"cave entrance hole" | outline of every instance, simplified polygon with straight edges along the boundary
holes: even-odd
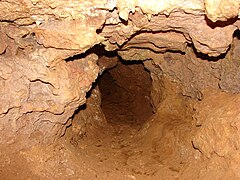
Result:
[[[149,71],[144,67],[143,61],[131,60],[131,61],[120,59],[122,58],[118,56],[117,51],[106,51],[102,45],[95,45],[95,46],[86,51],[85,53],[76,55],[65,60],[70,61],[83,58],[90,54],[94,53],[99,56],[98,63],[100,70],[100,74],[97,80],[93,85],[92,89],[87,93],[87,100],[91,96],[92,92],[97,85],[99,87],[102,99],[101,100],[101,108],[106,118],[108,123],[115,124],[119,124],[137,125],[141,126],[146,121],[153,115],[153,111],[150,100],[150,95],[152,86],[152,82]],[[82,117],[86,115],[80,115],[79,113],[87,108],[89,109],[87,104],[80,106],[72,118],[76,121],[83,121],[76,124],[84,124],[88,127],[88,123],[92,120],[83,120]]]
[[[86,103],[78,108],[73,115],[71,123],[67,129],[65,138],[70,140],[70,143],[76,145],[81,140],[85,140],[94,141],[92,137],[102,137],[104,140],[104,133],[108,131],[109,135],[114,128],[113,136],[117,135],[114,133],[123,128],[130,132],[130,131],[134,132],[140,130],[144,125],[153,115],[153,109],[151,105],[151,98],[150,96],[152,88],[152,80],[149,71],[144,66],[144,61],[131,61],[123,60],[118,55],[116,51],[107,51],[101,46],[95,46],[84,53],[67,59],[67,61],[74,61],[83,58],[92,53],[97,54],[99,58],[97,62],[100,70],[98,78],[93,84],[91,90],[86,95]],[[110,141],[106,137],[106,141]]]
[[[117,125],[126,124],[134,126],[141,126],[146,120],[150,118],[153,113],[150,101],[151,84],[152,84],[150,73],[145,69],[142,61],[127,61],[119,60],[114,67],[108,69],[98,78],[97,83],[99,87],[102,97],[101,108],[106,118],[108,123]]]

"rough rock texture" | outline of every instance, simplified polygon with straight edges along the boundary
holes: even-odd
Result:
[[[176,43],[174,48],[169,50],[181,50],[183,53],[182,44],[181,47],[177,47],[181,41],[185,41],[189,43],[192,41],[195,48],[199,51],[210,56],[219,56],[227,51],[232,41],[233,32],[237,29],[233,22],[228,23],[224,26],[219,26],[211,23],[203,16],[196,15],[192,14],[186,14],[179,12],[171,13],[168,18],[164,15],[153,16],[150,21],[149,21],[145,15],[140,12],[135,12],[134,14],[130,15],[129,20],[127,25],[123,24],[113,25],[109,25],[103,28],[102,34],[106,37],[110,37],[109,42],[114,45],[109,46],[107,45],[107,49],[112,49],[117,48],[116,45],[118,45],[123,48],[128,46],[121,46],[126,42],[131,39],[129,44],[133,43],[131,41],[135,41],[135,48],[137,39],[144,35],[134,35],[142,31],[146,33],[149,32],[151,36],[155,36],[156,40],[152,42],[152,40],[149,41],[153,44],[149,44],[155,48],[151,51],[157,50],[163,52],[169,46],[174,38],[178,33],[178,39],[179,43]],[[161,41],[161,39],[166,38],[168,35],[170,43],[166,46],[167,42]],[[145,47],[147,46],[150,51],[152,49],[146,43]],[[139,44],[144,41],[142,39],[138,39],[140,40]],[[158,38],[160,42],[154,44],[157,40]],[[173,32],[170,34],[163,32],[168,32]],[[183,36],[185,36],[186,40],[183,40]],[[114,47],[111,46],[115,45]]]
[[[195,107],[197,112],[195,116],[197,126],[199,126],[199,131],[195,136],[193,140],[194,146],[205,155],[210,158],[214,153],[220,157],[224,157],[231,156],[231,154],[236,154],[231,151],[237,151],[239,148],[239,112],[238,108],[236,108],[239,101],[239,95],[235,95],[217,92],[212,90],[204,94],[204,100]]]
[[[205,0],[206,11],[207,13],[207,17],[213,21],[214,22],[219,21],[217,20],[224,21],[225,21],[229,19],[234,18],[239,14],[239,4],[240,2],[237,0],[225,0],[221,1],[217,0]]]
[[[232,45],[232,47],[229,51],[228,55],[225,60],[222,60],[222,69],[220,78],[221,80],[219,84],[220,88],[224,90],[225,91],[233,93],[239,93],[240,86],[239,81],[240,83],[240,74],[239,70],[240,66],[239,61],[240,56],[239,51],[240,43],[239,38],[240,38],[239,31],[236,31]]]
[[[145,177],[150,174],[157,177],[160,164],[164,162],[164,170],[168,175],[163,177],[192,179],[197,178],[208,179],[212,177],[230,179],[239,178],[238,161],[239,157],[238,144],[238,95],[240,91],[239,74],[239,34],[240,22],[238,18],[239,14],[239,0],[154,0],[150,1],[138,0],[100,0],[84,1],[62,0],[58,1],[52,0],[1,0],[0,5],[0,82],[1,86],[0,125],[0,138],[1,162],[0,174],[4,171],[6,163],[11,168],[11,162],[22,170],[22,166],[18,164],[16,159],[8,157],[9,153],[17,153],[25,148],[33,147],[32,151],[37,151],[32,160],[24,150],[23,157],[31,161],[37,162],[43,153],[38,156],[38,148],[33,145],[39,144],[39,150],[43,144],[51,144],[65,134],[66,128],[71,125],[70,119],[79,107],[86,102],[86,92],[90,90],[95,79],[106,70],[115,66],[118,58],[112,59],[107,56],[101,56],[98,62],[94,50],[96,44],[104,45],[105,49],[109,51],[117,50],[118,55],[125,60],[144,60],[144,65],[150,72],[152,80],[150,100],[155,112],[156,116],[142,127],[141,131],[135,130],[131,131],[137,136],[142,137],[142,141],[153,154],[141,149],[141,143],[137,143],[130,147],[137,150],[128,149],[127,154],[121,146],[119,151],[112,150],[112,155],[120,153],[120,157],[126,157],[123,162],[131,167],[138,161],[138,167],[133,170],[135,174],[139,173],[141,178]],[[75,135],[81,137],[82,126],[96,122],[91,120],[95,113],[99,112],[98,118],[104,119],[100,109],[100,97],[97,90],[89,100],[89,110],[80,110],[78,120],[73,120],[73,127]],[[53,166],[56,161],[65,161],[64,157],[59,157],[45,166],[44,162],[48,161],[49,157],[41,160],[41,171]],[[144,168],[151,158],[149,154],[159,161],[154,164],[154,171]],[[123,74],[129,73],[129,69],[113,74],[119,77],[123,77],[121,84],[125,83],[127,78]],[[195,112],[196,124],[191,120],[192,108]],[[48,172],[50,176],[41,176],[56,179],[61,177]],[[117,138],[116,131],[107,132]],[[103,138],[107,142],[109,134],[103,134]],[[195,109],[191,106],[192,101],[196,101]],[[60,175],[62,166],[60,162],[58,171]],[[141,74],[131,74],[141,79]],[[214,92],[205,92],[209,87]],[[131,137],[128,131],[127,133],[123,137]],[[132,180],[136,176],[126,176]],[[127,145],[132,145],[127,141],[123,140]],[[158,156],[165,153],[165,157]],[[114,146],[118,144],[114,141]]]
[[[193,144],[195,148],[201,152],[202,157],[207,163],[203,165],[201,161],[199,163],[203,168],[203,166],[208,170],[205,172],[200,172],[198,176],[203,179],[210,176],[214,177],[215,179],[224,178],[237,179],[240,177],[239,170],[239,134],[239,110],[238,106],[239,100],[239,95],[235,95],[217,91],[212,89],[204,91],[204,97],[203,101],[195,105],[195,112],[194,118],[196,122],[197,127],[197,131],[193,138]]]
[[[110,69],[116,67],[118,63],[119,59],[117,56],[109,57],[105,56],[101,56],[98,60],[98,62],[97,63],[100,69],[100,76],[105,70]]]
[[[84,59],[66,62],[62,61],[49,66],[46,58],[44,49],[36,51],[23,58],[19,57],[11,58],[1,57],[1,94],[4,96],[1,96],[1,133],[6,135],[0,137],[1,144],[18,144],[18,148],[31,145],[28,141],[21,141],[24,139],[29,139],[31,143],[41,142],[48,143],[52,141],[63,134],[68,121],[77,107],[85,102],[85,96],[84,92],[88,91],[98,72],[98,68],[96,65],[96,56],[92,55],[89,56]],[[52,53],[57,53],[53,51]]]
[[[85,136],[89,136],[90,132],[96,130],[96,127],[106,125],[106,120],[101,108],[101,94],[98,86],[95,86],[93,90],[92,88],[90,92],[90,96],[87,99],[86,104],[80,107],[75,113],[73,117],[72,122],[71,128],[69,133],[70,135],[71,143],[76,144],[77,144],[79,140],[83,138]]]
[[[194,134],[196,130],[192,122],[192,99],[181,95],[181,85],[170,81],[166,78],[161,78],[161,82],[154,81],[154,83],[161,83],[161,90],[165,89],[162,97],[161,103],[158,104],[156,113],[151,120],[146,122],[142,127],[138,135],[140,138],[138,146],[144,152],[137,158],[143,161],[148,158],[152,156],[156,158],[158,162],[164,165],[168,165],[170,169],[176,172],[180,172],[187,164],[195,159],[194,157],[198,154],[192,147],[191,139]],[[154,98],[156,92],[158,95],[159,88],[157,88],[152,95]],[[159,173],[160,170],[156,169],[155,171]]]

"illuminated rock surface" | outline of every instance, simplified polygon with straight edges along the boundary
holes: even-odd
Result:
[[[175,0],[171,1],[159,0],[95,0],[89,1],[57,0],[2,0],[0,4],[0,101],[0,179],[7,179],[155,179],[240,179],[239,152],[239,122],[240,65],[239,0]]]

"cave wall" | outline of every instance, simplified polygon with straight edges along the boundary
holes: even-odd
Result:
[[[2,75],[1,82],[2,86],[1,91],[2,94],[1,99],[2,104],[1,109],[1,132],[6,135],[1,136],[1,144],[17,144],[19,147],[27,145],[28,147],[32,143],[51,143],[58,137],[64,134],[69,119],[80,104],[85,102],[85,92],[89,90],[92,82],[96,78],[97,74],[98,68],[94,62],[94,56],[90,56],[80,61],[67,62],[61,61],[56,65],[49,67],[43,56],[39,56],[33,55],[32,58],[25,57],[3,58],[1,62]]]
[[[6,144],[10,146],[12,151],[14,151],[40,143],[48,144],[53,142],[62,135],[64,134],[66,126],[69,125],[69,119],[80,104],[85,103],[85,93],[90,89],[92,82],[96,79],[99,69],[96,63],[97,59],[97,55],[90,55],[78,61],[65,61],[64,59],[74,54],[74,52],[52,48],[46,48],[38,45],[35,39],[35,34],[27,28],[3,22],[1,24],[1,64],[1,122],[1,137],[0,141],[2,145]],[[8,149],[4,145],[3,148]]]
[[[226,92],[239,93],[239,35],[232,35],[240,26],[238,18],[239,1],[230,0],[222,1],[213,0],[197,1],[174,0],[170,3],[166,1],[154,1],[150,3],[146,1],[80,1],[26,0],[14,1],[8,0],[0,2],[0,81],[1,85],[0,128],[0,148],[8,150],[10,146],[13,152],[38,143],[43,144],[53,142],[64,134],[67,126],[71,123],[70,119],[77,108],[86,102],[86,92],[90,90],[92,84],[98,76],[99,70],[97,63],[98,58],[94,53],[85,54],[87,50],[100,43],[104,45],[106,50],[118,50],[119,56],[126,60],[145,60],[145,66],[149,69],[153,82],[153,88],[151,96],[152,103],[156,112],[164,97],[162,84],[164,84],[163,77],[180,85],[179,91],[182,95],[204,100],[204,89],[209,88],[216,90],[221,89]],[[219,153],[218,148],[210,146],[207,137],[216,138],[209,134],[214,128],[208,129],[213,124],[210,113],[210,122],[204,122],[193,140],[195,146],[207,157],[213,152]],[[220,155],[228,158],[234,148],[239,148],[230,141],[228,145]],[[239,135],[235,125],[234,128],[229,127],[226,131],[234,131],[223,135],[235,139]],[[205,105],[203,100],[203,106],[196,106],[196,113],[201,113]],[[70,58],[78,54],[85,55],[73,60]],[[224,121],[220,129],[230,122]],[[199,138],[202,134],[206,139]]]
[[[102,96],[98,85],[94,85],[91,90],[87,93],[87,99],[85,104],[81,106],[75,111],[73,116],[71,119],[71,125],[68,130],[67,128],[66,136],[65,138],[72,144],[75,146],[79,143],[80,140],[86,136],[91,136],[95,130],[96,132],[98,127],[106,125],[107,121],[102,109],[101,108],[102,100]]]

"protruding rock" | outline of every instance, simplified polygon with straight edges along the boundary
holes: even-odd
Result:
[[[239,1],[237,0],[205,0],[206,14],[209,19],[214,22],[219,21],[226,21],[229,19],[237,17],[239,13]]]

